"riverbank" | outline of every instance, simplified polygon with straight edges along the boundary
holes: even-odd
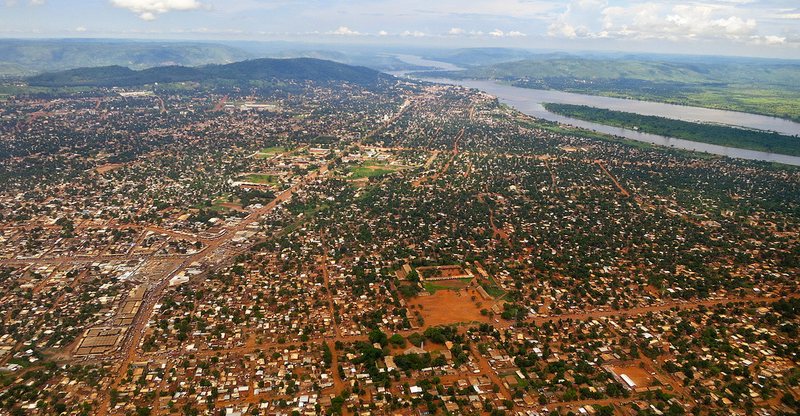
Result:
[[[736,126],[741,128],[770,131],[789,136],[800,136],[800,123],[785,119],[756,114],[645,101],[580,94],[549,90],[539,90],[512,86],[493,81],[465,79],[429,78],[415,78],[424,81],[456,85],[482,90],[498,98],[501,102],[510,106],[523,113],[533,117],[625,139],[671,148],[736,158],[800,166],[800,156],[789,155],[687,140],[654,134],[582,120],[553,113],[544,108],[544,103],[557,103],[589,106],[644,115],[665,117],[671,119],[684,121]],[[407,55],[397,57],[411,64],[430,67],[436,70],[428,73],[434,74],[441,71],[454,71],[454,65]],[[392,73],[396,76],[405,77],[411,76],[408,71]]]
[[[733,125],[762,130],[776,130],[769,127],[777,127],[781,130],[800,133],[800,124],[786,120],[752,114],[678,106],[667,104],[616,99],[555,91],[534,90],[511,86],[490,81],[437,79],[422,79],[424,81],[449,84],[478,89],[498,98],[500,102],[533,117],[625,139],[669,148],[742,159],[769,162],[796,166],[800,166],[800,157],[693,141],[664,136],[582,120],[553,113],[545,109],[543,104],[547,102],[559,102],[571,104],[583,104],[606,108],[606,105],[623,105],[635,109],[641,108],[643,113],[654,112],[661,108],[664,113],[670,114],[670,118],[680,116],[695,121]],[[736,121],[740,123],[723,122],[719,120]],[[606,102],[613,99],[616,103]],[[599,101],[601,105],[593,105]]]
[[[800,122],[800,87],[797,82],[800,77],[800,62],[709,57],[696,57],[690,60],[676,57],[667,57],[642,59],[635,56],[618,57],[556,56],[541,55],[518,60],[495,63],[472,62],[466,70],[454,72],[439,71],[419,76],[490,80],[495,80],[518,87],[571,92],[581,94],[621,98],[766,115]]]
[[[800,156],[800,137],[781,135],[776,133],[730,127],[712,124],[694,123],[654,116],[646,116],[634,113],[615,111],[588,106],[551,103],[545,103],[544,108],[549,111],[561,115],[611,126],[633,129],[639,131],[669,137],[724,146],[796,156]]]

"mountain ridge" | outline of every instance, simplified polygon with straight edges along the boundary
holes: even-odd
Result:
[[[224,64],[257,57],[251,53],[225,44],[194,41],[130,41],[110,39],[0,39],[0,75],[13,76],[29,76],[45,72],[60,71],[82,67],[94,67],[119,65],[137,69],[171,65],[196,66],[211,64]]]
[[[249,81],[274,79],[285,80],[307,80],[321,82],[343,81],[361,85],[371,85],[394,78],[389,75],[362,66],[352,66],[331,61],[312,58],[291,58],[287,59],[259,58],[221,65],[208,65],[196,67],[178,66],[165,66],[136,70],[119,65],[79,68],[36,75],[27,78],[28,85],[43,87],[127,87],[158,83],[223,80]]]

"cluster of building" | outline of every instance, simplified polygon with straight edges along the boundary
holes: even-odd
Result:
[[[797,410],[797,307],[799,172],[751,162],[712,159],[600,140],[520,115],[483,93],[458,87],[399,81],[390,87],[303,84],[227,92],[198,90],[73,95],[45,101],[21,97],[4,101],[0,137],[8,145],[0,155],[0,382],[0,412],[131,414],[553,414],[787,414]]]

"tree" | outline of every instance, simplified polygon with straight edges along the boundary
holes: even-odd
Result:
[[[323,355],[323,360],[326,366],[326,367],[330,367],[332,363],[333,357],[332,352],[327,344],[328,343],[323,343],[322,347]]]
[[[406,342],[402,335],[398,334],[393,334],[387,341],[395,347],[401,348],[405,346]]]
[[[388,344],[388,338],[386,334],[379,329],[375,328],[377,329],[372,330],[369,335],[369,339],[372,344],[379,344],[383,347]]]

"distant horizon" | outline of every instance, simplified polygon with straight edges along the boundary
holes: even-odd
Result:
[[[500,50],[518,50],[540,55],[555,54],[564,54],[578,56],[589,56],[638,55],[643,56],[681,58],[703,58],[762,59],[784,61],[800,61],[800,55],[787,57],[766,55],[710,53],[687,51],[677,51],[673,52],[640,50],[584,48],[553,48],[529,46],[512,46],[477,44],[473,45],[428,44],[422,45],[409,42],[377,43],[368,41],[360,42],[345,42],[335,39],[299,39],[295,40],[285,39],[257,40],[251,39],[199,38],[161,38],[65,36],[37,36],[22,37],[0,36],[0,41],[81,42],[116,42],[139,43],[200,44],[219,45],[239,48],[256,55],[263,52],[248,51],[243,45],[275,46],[275,52],[291,51],[294,46],[299,51],[306,50],[310,51],[319,50],[355,49],[368,50],[374,52],[383,49],[390,53],[409,52],[495,49]],[[264,55],[247,59],[255,59],[259,57],[269,57]]]
[[[336,45],[345,44],[456,48],[492,47],[573,51],[595,51],[753,57],[789,59],[800,59],[800,8],[793,0],[707,0],[701,3],[692,1],[640,0],[499,0],[490,2],[447,0],[432,2],[420,0],[314,0],[302,1],[268,0],[91,0],[65,3],[48,0],[5,0],[0,5],[0,37],[18,39],[120,39],[209,42],[298,42]]]

